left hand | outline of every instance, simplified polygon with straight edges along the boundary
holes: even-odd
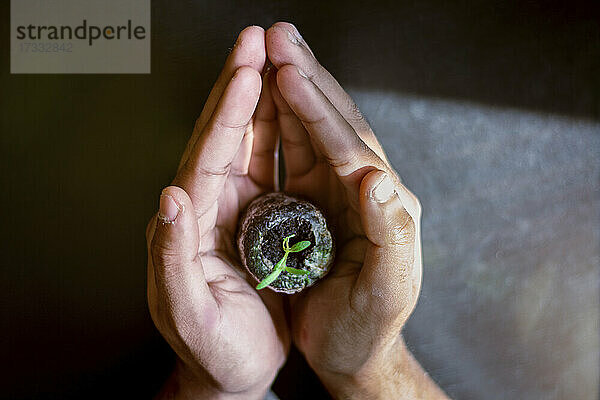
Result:
[[[328,389],[334,394],[343,386],[339,382],[376,382],[375,377],[385,373],[396,374],[394,363],[397,351],[403,349],[400,331],[414,308],[420,291],[421,273],[420,221],[421,209],[419,201],[401,182],[400,178],[390,165],[375,135],[350,97],[317,60],[294,26],[287,23],[277,23],[266,32],[267,55],[279,72],[271,78],[270,87],[277,109],[288,180],[284,190],[306,196],[326,211],[336,240],[337,256],[331,272],[313,287],[291,298],[293,340]],[[364,397],[374,393],[365,390]]]

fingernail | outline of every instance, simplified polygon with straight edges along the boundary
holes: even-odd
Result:
[[[172,224],[176,219],[178,215],[181,210],[180,207],[170,195],[162,194],[161,193],[160,200],[158,218],[164,223],[168,223]]]
[[[372,191],[372,196],[376,202],[380,203],[384,203],[391,199],[395,192],[395,188],[394,184],[387,174],[385,172],[381,179],[375,186]]]
[[[308,79],[308,77],[304,72],[304,71],[297,66],[298,74],[303,77]]]
[[[297,34],[292,31],[286,29],[288,37],[289,40],[293,43],[297,45],[301,43],[302,39],[299,33],[297,33]]]
[[[290,38],[290,39],[293,43],[301,45],[310,52],[313,56],[314,58],[314,54],[312,50],[308,45],[296,27],[292,25],[293,28],[291,33],[294,38]]]
[[[295,25],[292,25],[293,30],[292,31],[293,34],[299,42],[305,41],[304,40],[297,28],[296,29]]]

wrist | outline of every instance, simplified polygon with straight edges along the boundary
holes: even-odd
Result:
[[[358,371],[348,374],[315,371],[333,398],[342,400],[363,399],[447,399],[446,395],[437,386],[414,358],[405,345],[403,338],[399,336],[397,340],[389,347],[370,358]]]
[[[156,400],[194,400],[198,399],[217,400],[239,400],[243,399],[254,400],[263,400],[272,382],[266,382],[261,384],[257,384],[242,391],[234,392],[229,392],[220,388],[217,383],[211,380],[209,376],[203,377],[199,377],[188,370],[183,363],[178,359],[173,371],[164,385],[160,393],[156,396]]]
[[[315,372],[334,399],[342,399],[346,400],[355,399],[375,399],[384,398],[383,393],[391,393],[384,387],[390,385],[393,376],[400,367],[400,360],[401,354],[395,354],[394,350],[399,347],[402,352],[405,348],[403,344],[401,345],[393,345],[391,349],[382,350],[372,356],[357,370],[350,372],[340,372],[323,369],[315,368]],[[393,398],[393,396],[389,396],[386,398]]]

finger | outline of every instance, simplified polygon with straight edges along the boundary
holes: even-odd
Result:
[[[187,145],[179,165],[179,169],[185,164],[197,140],[214,111],[224,91],[236,70],[243,66],[251,67],[260,73],[264,67],[266,56],[264,40],[264,28],[257,26],[250,26],[241,31],[231,53],[229,55],[221,72],[210,93],[202,111],[194,127],[193,133]]]
[[[360,181],[369,168],[387,169],[388,167],[363,141],[348,122],[343,117],[314,83],[309,80],[296,66],[286,65],[279,70],[277,76],[277,84],[281,94],[294,112],[301,121],[322,154],[338,176],[346,179],[340,179],[348,187],[357,190]]]
[[[257,106],[253,123],[253,131],[254,137],[248,169],[248,174],[255,182],[264,187],[269,188],[273,188],[274,180],[274,155],[278,130],[276,109],[271,95],[270,84],[272,73],[270,69],[263,77],[263,84],[259,101]]]
[[[416,222],[404,206],[397,193],[401,190],[393,178],[383,171],[375,170],[367,174],[361,182],[360,193],[361,218],[364,230],[370,243],[367,247],[364,263],[354,288],[351,300],[357,308],[385,318],[395,317],[409,310],[418,294],[417,284],[414,280],[415,259],[418,240]]]
[[[274,73],[269,82],[273,100],[277,110],[277,119],[281,134],[282,147],[285,155],[285,162],[286,174],[288,178],[293,178],[302,176],[312,169],[315,164],[316,158],[315,152],[311,140],[302,123],[294,113],[282,96],[277,86],[276,77]]]
[[[344,118],[355,130],[361,138],[378,156],[387,161],[384,151],[366,120],[353,100],[337,81],[318,61],[311,50],[294,25],[286,22],[278,22],[266,31],[266,44],[268,57],[277,68],[290,64],[298,66],[319,88]]]
[[[214,313],[216,305],[205,279],[203,267],[198,255],[199,241],[199,234],[197,221],[194,213],[192,201],[182,188],[171,186],[164,189],[160,197],[159,212],[156,219],[157,221],[150,246],[151,260],[151,266],[154,277],[154,283],[159,295],[168,305],[175,318],[179,316],[190,318],[194,316],[201,315],[205,323],[213,324],[218,313]]]
[[[155,274],[153,265],[152,260],[152,250],[151,246],[154,233],[156,229],[157,221],[157,214],[155,214],[150,220],[147,226],[146,231],[147,254],[148,256],[147,281],[147,296],[149,308],[152,315],[156,315],[156,309],[157,301],[156,296],[157,290],[156,285]]]
[[[214,203],[220,194],[231,167],[232,162],[237,153],[258,101],[261,88],[261,77],[257,71],[249,67],[244,66],[237,70],[223,94],[213,114],[192,150],[188,159],[179,171],[173,183],[174,185],[182,187],[192,199],[197,216],[202,216]]]
[[[237,151],[237,153],[234,157],[231,164],[230,172],[234,175],[240,176],[241,175],[247,175],[249,166],[254,139],[254,134],[253,121],[251,120],[246,128],[245,132],[240,145]]]

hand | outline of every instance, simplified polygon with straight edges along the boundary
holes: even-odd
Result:
[[[333,396],[347,398],[398,398],[399,393],[444,396],[426,377],[404,347],[400,331],[414,308],[420,291],[422,266],[420,240],[421,207],[417,198],[405,187],[389,163],[373,132],[350,97],[337,82],[318,62],[294,26],[287,23],[277,23],[266,32],[267,55],[278,70],[269,80],[273,100],[276,104],[287,176],[285,191],[305,195],[324,209],[331,225],[338,249],[335,264],[327,277],[312,288],[291,298],[293,340]]]
[[[290,338],[282,306],[282,297],[271,291],[256,291],[254,281],[240,267],[239,258],[233,244],[239,214],[249,201],[266,191],[273,191],[273,156],[276,134],[275,108],[269,90],[261,90],[261,75],[266,59],[263,28],[250,27],[242,31],[197,121],[172,186],[165,188],[160,197],[160,211],[150,222],[147,230],[148,256],[148,303],[154,323],[178,356],[176,369],[161,395],[178,398],[262,399],[279,369],[284,362],[290,346]]]

